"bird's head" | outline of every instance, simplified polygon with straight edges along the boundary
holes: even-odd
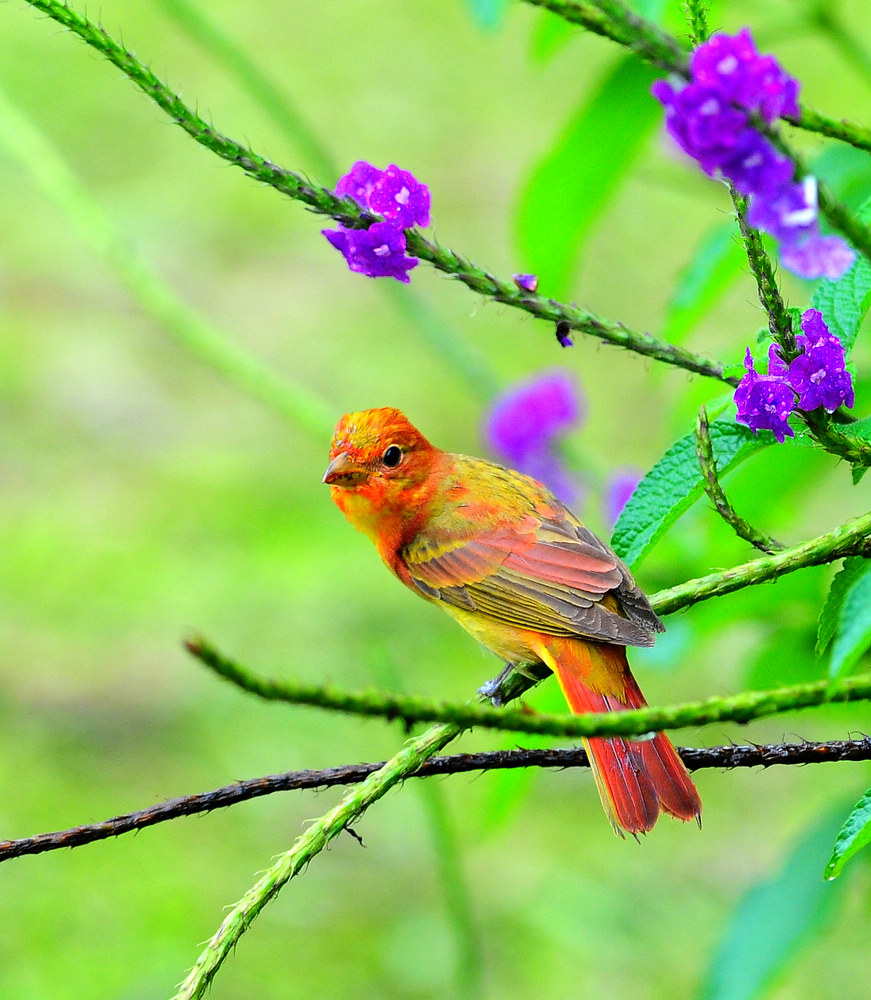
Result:
[[[379,408],[344,415],[337,423],[331,444],[330,459],[323,481],[330,486],[333,499],[353,525],[371,535],[376,535],[387,526],[407,523],[423,506],[428,498],[430,474],[436,456],[440,454],[400,411],[394,408]]]

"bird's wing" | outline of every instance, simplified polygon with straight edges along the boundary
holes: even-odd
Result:
[[[559,636],[578,636],[624,645],[652,646],[654,633],[664,628],[621,560],[591,532],[573,519],[558,516],[551,520],[528,516],[520,528],[495,530],[458,541],[418,535],[400,553],[413,584],[426,596],[516,627]]]

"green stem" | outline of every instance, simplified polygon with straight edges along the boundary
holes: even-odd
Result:
[[[812,437],[827,451],[845,460],[854,466],[866,467],[871,465],[871,447],[867,440],[850,434],[848,429],[844,431],[833,425],[832,416],[821,409],[811,411],[796,410],[796,412],[805,423]],[[849,428],[849,424],[839,426]]]
[[[776,281],[771,261],[763,246],[760,232],[748,225],[747,218],[747,199],[730,184],[729,188],[736,214],[745,250],[751,270],[756,280],[758,297],[768,317],[769,329],[776,342],[781,346],[784,359],[787,362],[797,355],[798,351],[790,315],[785,306]]]
[[[843,120],[835,120],[814,109],[801,105],[799,117],[784,116],[784,120],[791,125],[821,135],[839,140],[863,150],[871,151],[871,129]]]
[[[707,21],[707,5],[706,0],[686,0],[683,4],[685,17],[688,25],[693,46],[697,46],[705,42],[709,36]]]
[[[284,378],[234,342],[228,335],[183,301],[150,264],[136,250],[74,174],[56,148],[0,89],[0,146],[22,163],[39,186],[64,212],[85,243],[111,266],[132,297],[152,316],[173,339],[193,355],[247,393],[319,439],[329,438],[335,418],[334,407],[307,387]]]
[[[719,479],[717,465],[710,434],[708,418],[706,409],[703,405],[700,410],[696,428],[696,449],[704,486],[705,492],[719,514],[733,529],[738,536],[766,553],[770,554],[783,549],[783,545],[751,525],[737,513],[725,493]]]
[[[303,154],[313,165],[314,171],[324,177],[338,176],[341,171],[328,148],[289,97],[277,87],[256,61],[250,58],[246,52],[211,19],[188,0],[158,0],[193,39],[230,71],[239,85],[291,140],[299,144]],[[408,327],[439,359],[446,369],[463,377],[467,386],[481,402],[487,402],[502,389],[501,382],[491,369],[487,358],[430,307],[421,296],[393,281],[380,281],[376,286],[408,323]]]
[[[544,8],[570,22],[631,49],[645,60],[666,70],[687,74],[687,53],[674,38],[654,24],[640,17],[626,5],[615,0],[527,0],[531,5]]]
[[[563,323],[572,329],[612,345],[736,386],[738,379],[724,374],[724,365],[645,333],[630,330],[622,324],[606,320],[572,305],[566,305],[540,295],[518,289],[513,282],[501,279],[480,268],[458,253],[431,241],[415,230],[406,233],[409,253],[427,260],[436,268],[454,276],[474,291],[500,302],[523,310],[538,318],[554,324]]]
[[[700,601],[737,591],[749,585],[762,583],[802,568],[834,561],[847,555],[871,556],[871,514],[866,514],[845,523],[829,532],[805,543],[708,576],[687,581],[674,587],[657,592],[650,601],[659,615],[665,615],[690,606]]]
[[[194,41],[215,57],[234,77],[260,107],[300,149],[303,157],[310,162],[315,172],[327,177],[338,174],[338,168],[329,149],[290,97],[276,86],[262,68],[260,63],[251,57],[211,19],[189,0],[156,0]]]
[[[366,809],[404,779],[414,773],[424,761],[433,756],[461,733],[461,726],[441,723],[409,743],[380,769],[358,785],[349,790],[336,806],[309,826],[288,851],[280,855],[278,859],[227,913],[219,929],[207,944],[173,1000],[191,1000],[204,996],[217,971],[249,926],[289,880],[301,873],[309,862],[363,814]]]
[[[408,726],[418,722],[438,720],[449,721],[465,726],[487,726],[495,728],[515,728],[513,724],[505,724],[506,712],[473,705],[444,705],[416,697],[374,692],[350,693],[334,688],[261,678],[243,666],[225,657],[200,637],[187,641],[189,651],[215,672],[239,687],[264,699],[286,701],[355,714],[400,719]],[[834,561],[846,555],[871,555],[871,517],[870,513],[847,522],[830,532],[802,544],[705,577],[693,579],[655,594],[650,598],[653,608],[660,615],[670,614],[702,601],[770,580],[805,567]],[[502,690],[504,701],[511,701],[536,682],[515,671]]]
[[[30,4],[64,25],[101,53],[122,71],[195,140],[224,159],[238,166],[255,179],[269,185],[321,214],[329,216],[352,228],[364,227],[373,221],[354,202],[338,198],[330,191],[311,183],[297,173],[280,167],[217,131],[189,108],[145,66],[100,27],[58,0],[27,0]],[[428,261],[436,268],[454,276],[473,290],[553,323],[566,322],[570,328],[651,358],[735,385],[738,380],[724,375],[724,366],[647,334],[629,330],[620,324],[608,322],[582,310],[520,290],[512,282],[496,278],[453,251],[442,247],[413,230],[406,233],[409,253]]]

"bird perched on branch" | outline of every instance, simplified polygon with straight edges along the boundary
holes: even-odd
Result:
[[[525,664],[544,663],[556,676],[571,709],[574,713],[619,711],[647,704],[627,664],[626,646],[649,646],[664,627],[624,564],[542,484],[522,474],[481,459],[445,452],[435,447],[395,408],[380,408],[344,415],[336,425],[324,480],[331,488],[332,498],[353,526],[370,536],[387,567],[411,590],[442,609],[510,666],[522,670]],[[651,830],[661,811],[686,821],[700,818],[701,803],[695,786],[666,734],[638,739],[594,737],[585,741],[602,804],[615,830],[635,835]]]

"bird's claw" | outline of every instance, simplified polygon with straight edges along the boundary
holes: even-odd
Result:
[[[505,704],[502,694],[502,686],[515,667],[509,662],[498,676],[486,682],[479,687],[478,693],[482,698],[489,699],[492,705],[497,708],[501,707]]]

